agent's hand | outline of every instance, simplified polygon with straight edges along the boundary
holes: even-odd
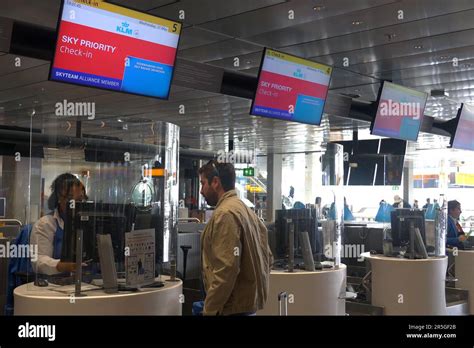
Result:
[[[57,269],[60,273],[67,272],[75,272],[76,270],[76,263],[70,262],[62,262],[60,261],[57,265],[56,267]],[[82,267],[88,266],[87,265],[86,263],[82,263]]]

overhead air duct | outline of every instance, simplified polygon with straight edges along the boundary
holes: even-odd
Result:
[[[32,145],[48,147],[81,149],[116,152],[126,152],[138,154],[154,156],[157,152],[157,145],[130,143],[121,141],[104,139],[90,138],[80,138],[58,135],[49,135],[33,132],[31,135]],[[7,129],[0,129],[0,138],[2,142],[19,143],[30,143],[30,133],[22,131]],[[199,159],[213,159],[217,157],[217,153],[200,149],[186,148],[180,148],[180,157]]]

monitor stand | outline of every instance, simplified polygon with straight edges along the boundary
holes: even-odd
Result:
[[[97,234],[97,243],[100,262],[102,276],[103,278],[103,285],[105,293],[115,293],[118,291],[117,274],[115,264],[112,242],[110,234]]]
[[[77,229],[76,232],[76,262],[75,285],[75,289],[74,296],[77,297],[84,297],[87,295],[81,292],[82,278],[82,248],[83,234],[83,230],[81,229]]]
[[[410,259],[427,259],[428,255],[424,244],[422,238],[419,228],[414,228],[414,224],[411,220],[409,230],[410,240],[409,249],[405,256]]]

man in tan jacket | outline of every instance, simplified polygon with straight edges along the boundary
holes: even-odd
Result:
[[[268,243],[268,236],[266,228],[253,211],[248,208],[238,197],[235,190],[235,171],[232,164],[212,161],[199,169],[200,181],[202,186],[201,193],[205,198],[208,204],[217,207],[201,236],[201,258],[203,281],[206,294],[203,311],[203,315],[250,315],[263,308],[268,294],[270,270],[272,265],[273,259]]]

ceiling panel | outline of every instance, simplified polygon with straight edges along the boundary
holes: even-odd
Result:
[[[217,20],[223,18],[231,18],[241,13],[251,12],[257,9],[270,7],[286,1],[284,0],[228,0],[224,1],[206,0],[182,0],[171,5],[150,11],[150,13],[191,24],[200,24]]]
[[[315,57],[329,54],[333,55],[339,52],[345,52],[360,51],[361,48],[366,48],[378,46],[383,49],[390,44],[402,43],[408,41],[412,42],[412,46],[418,44],[417,40],[422,40],[419,44],[423,44],[423,39],[429,37],[433,38],[440,35],[455,32],[472,29],[474,26],[471,20],[474,15],[474,10],[470,10],[463,12],[416,21],[385,27],[379,29],[367,30],[353,34],[339,36],[335,35],[332,38],[324,40],[318,40],[302,44],[294,44],[283,48],[284,52],[306,57]],[[448,25],[442,25],[448,23]]]
[[[49,66],[49,64],[42,60],[35,59],[6,54],[0,56],[0,76],[9,74],[13,74],[18,72],[24,70],[43,65]]]
[[[436,63],[434,62],[430,65],[424,65],[416,67],[406,67],[405,69],[392,71],[388,71],[378,74],[377,77],[385,79],[390,79],[394,81],[404,81],[415,78],[434,76],[443,77],[448,77],[452,74],[463,74],[463,73],[471,70],[474,66],[474,59],[465,59],[458,61],[457,66],[453,66],[452,60],[442,63]]]
[[[203,25],[208,29],[230,35],[236,37],[248,37],[267,32],[290,27],[299,24],[360,10],[395,2],[395,0],[381,0],[375,1],[367,0],[349,1],[345,0],[305,1],[295,0],[278,5],[242,14],[237,16],[222,19]],[[314,6],[321,6],[325,8],[321,11],[315,11]],[[292,18],[289,11],[293,11],[294,17]],[[258,23],[258,25],[249,25],[249,23]]]
[[[455,70],[467,68],[463,66],[465,60],[473,59],[474,54],[471,45],[467,45],[459,47],[440,50],[434,52],[427,52],[412,56],[404,57],[398,57],[395,60],[389,59],[371,62],[357,65],[355,64],[351,65],[351,69],[354,69],[363,74],[380,77],[381,78],[396,78],[402,75],[404,70],[412,68],[434,67],[435,69],[438,64],[443,64],[447,62],[452,64],[452,60],[454,57],[458,58],[458,65]]]
[[[224,35],[195,26],[193,27],[188,27],[183,29],[179,44],[179,50],[183,51],[184,50],[207,45],[218,42],[231,39],[228,35]]]
[[[234,57],[262,50],[261,46],[250,43],[249,42],[237,39],[229,39],[222,41],[220,41],[216,44],[206,45],[184,50],[179,50],[178,57],[200,62],[211,61],[224,58],[229,57],[229,61],[233,62],[229,65],[233,65]]]
[[[134,1],[126,0],[107,0],[107,2],[127,7],[141,11],[147,11],[156,9],[163,6],[172,4],[177,2],[180,0],[132,0]]]
[[[453,31],[472,27],[472,14],[469,10],[474,8],[474,3],[469,0],[450,2],[442,0],[409,0],[400,2],[390,3],[369,8],[332,17],[320,19],[283,29],[245,38],[251,41],[275,48],[287,47],[298,45],[301,49],[293,52],[299,54],[303,51],[309,52],[303,56],[313,56],[331,53],[309,53],[312,45],[324,51],[330,48],[342,49],[341,43],[355,48],[370,42],[375,44],[386,43],[390,41],[403,41],[416,36],[436,35],[440,31]],[[399,19],[399,10],[403,11],[403,19]],[[329,37],[331,40],[320,42]],[[302,47],[301,43],[308,43]]]
[[[0,0],[0,15],[6,17],[38,25],[52,28],[56,28],[60,8],[61,0]]]
[[[348,52],[337,53],[329,55],[314,57],[310,57],[325,63],[342,67],[344,58],[349,58],[349,69],[363,73],[359,69],[359,64],[380,61],[393,60],[409,56],[415,56],[428,53],[438,56],[444,50],[451,49],[459,47],[463,47],[474,44],[474,29],[470,29],[452,33],[401,42],[388,44],[380,46],[359,49]]]

